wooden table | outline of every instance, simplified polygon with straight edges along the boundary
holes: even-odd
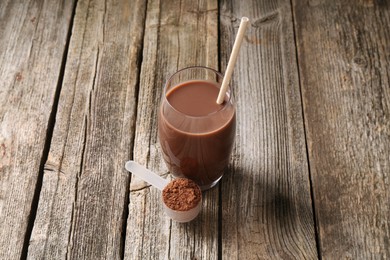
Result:
[[[328,1],[320,0],[241,1],[141,0],[86,0],[46,1],[0,0],[0,259],[314,259],[390,259],[390,2],[385,0]],[[248,16],[251,20],[235,70],[231,85],[237,100],[237,134],[231,163],[219,185],[205,193],[202,214],[190,224],[174,223],[163,214],[160,193],[124,170],[125,161],[133,159],[167,178],[171,178],[162,159],[157,138],[157,111],[162,88],[167,77],[180,68],[197,64],[225,70],[241,16]]]

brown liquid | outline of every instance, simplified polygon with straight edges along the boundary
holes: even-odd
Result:
[[[159,136],[164,158],[171,173],[177,177],[186,177],[193,180],[205,190],[222,176],[224,168],[228,165],[235,135],[235,112],[234,107],[227,97],[222,105],[218,105],[216,102],[219,90],[219,85],[215,82],[198,80],[196,81],[188,81],[181,84],[170,89],[166,95],[167,102],[163,100],[160,110],[159,123]]]
[[[197,117],[206,116],[223,108],[223,105],[216,104],[216,96],[218,95],[219,89],[218,87],[210,82],[204,81],[190,81],[175,87],[169,91],[166,95],[169,103],[177,110],[189,116]]]

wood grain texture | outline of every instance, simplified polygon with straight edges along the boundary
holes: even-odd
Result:
[[[146,6],[145,1],[127,1],[79,0],[77,6],[72,34],[53,136],[48,160],[45,165],[43,183],[37,215],[29,247],[28,258],[35,259],[119,259],[123,256],[123,250],[128,191],[130,179],[124,168],[125,161],[130,158],[134,131],[136,100],[136,91],[138,86],[139,58],[142,45],[144,16]]]
[[[157,138],[157,113],[163,86],[169,75],[181,68],[193,65],[200,65],[218,68],[218,8],[217,1],[211,0],[198,2],[189,0],[177,1],[167,1],[152,0],[148,3],[144,42],[143,59],[138,100],[136,131],[134,146],[134,160],[144,165],[163,176],[167,176],[167,169],[162,158]],[[161,194],[155,189],[136,178],[132,178],[126,237],[125,259],[216,259],[218,252],[218,188],[207,191],[204,195],[203,211],[197,219],[187,224],[180,224],[173,222],[164,214],[161,203]]]
[[[311,172],[312,176],[321,252],[323,259],[390,259],[390,182],[389,178],[390,168],[390,87],[390,7],[388,1],[294,1],[294,10],[304,107]]]
[[[33,201],[34,195],[40,174],[41,162],[43,158],[51,111],[54,105],[67,38],[74,1],[6,1],[0,1],[0,259],[19,259],[25,253],[23,249],[25,237],[30,236],[29,223],[36,206]]]
[[[290,1],[235,1],[222,1],[220,5],[221,36],[221,67],[225,69],[241,17],[248,16],[251,20],[251,25],[247,32],[234,73],[231,86],[235,93],[237,104],[237,137],[231,167],[222,182],[222,258],[233,259],[315,259],[317,254],[314,230],[314,222],[310,192],[309,176],[305,145],[304,126],[303,121]]]

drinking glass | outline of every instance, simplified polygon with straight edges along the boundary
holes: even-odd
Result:
[[[204,191],[216,185],[223,175],[225,169],[229,163],[235,136],[236,120],[234,99],[231,91],[227,91],[223,104],[205,114],[193,115],[204,109],[203,101],[216,102],[223,77],[220,73],[213,69],[205,67],[196,66],[183,69],[176,72],[167,81],[162,95],[158,119],[158,132],[160,144],[164,160],[172,176],[189,178],[197,183]],[[190,84],[195,92],[188,93],[184,91]],[[191,112],[184,112],[179,106],[186,106],[192,104],[185,108]],[[173,101],[175,95],[180,98]],[[179,90],[184,92],[179,97]]]

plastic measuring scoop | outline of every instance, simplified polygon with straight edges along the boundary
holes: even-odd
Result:
[[[153,186],[161,191],[169,184],[169,181],[161,177],[155,173],[149,170],[143,166],[133,161],[128,161],[125,165],[125,169]],[[195,207],[185,211],[174,210],[168,207],[162,199],[165,213],[173,220],[180,222],[188,222],[194,219],[199,213],[201,209],[202,203],[202,198],[199,202]]]

